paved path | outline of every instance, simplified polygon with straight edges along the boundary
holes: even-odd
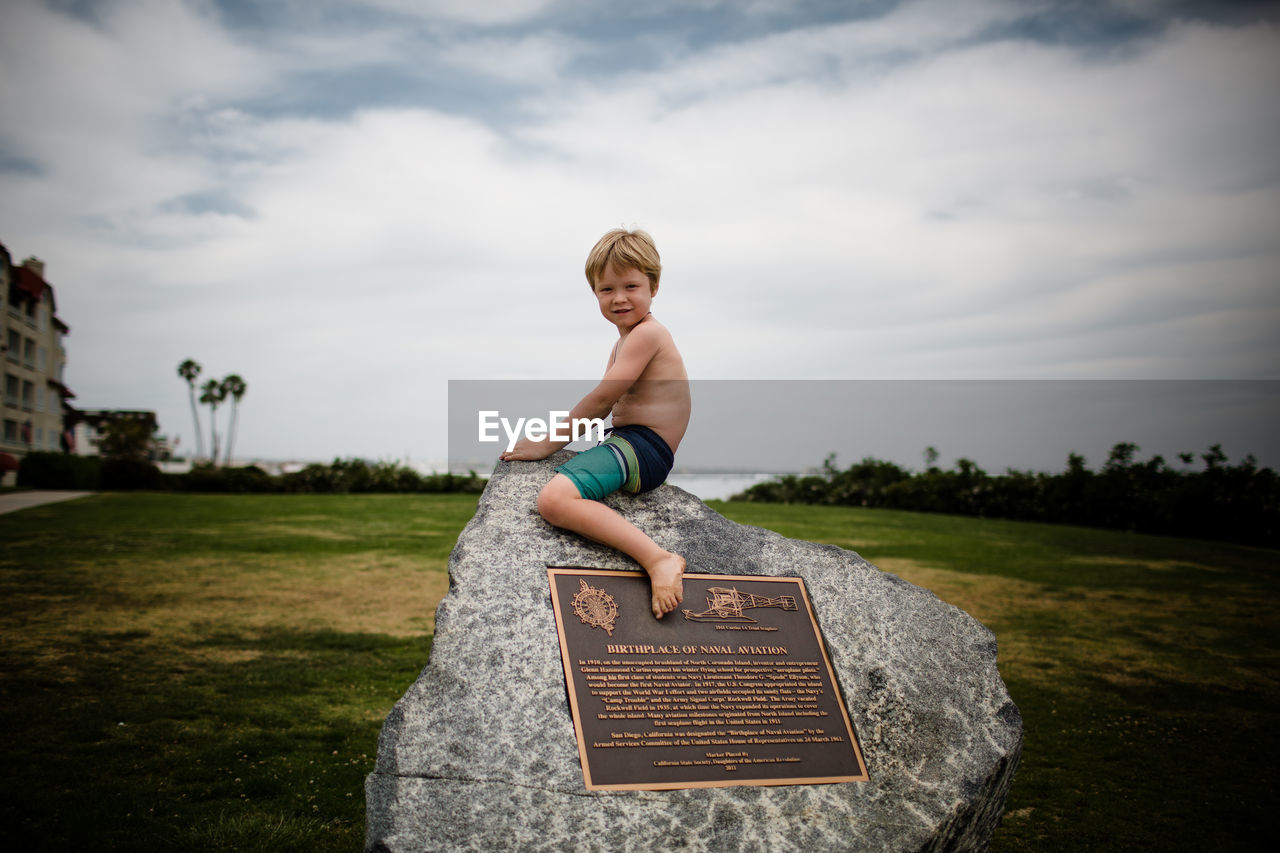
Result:
[[[0,493],[0,514],[11,512],[31,507],[83,497],[95,493],[87,491],[60,491],[33,490],[31,491]]]

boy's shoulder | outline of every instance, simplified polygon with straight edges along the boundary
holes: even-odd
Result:
[[[673,337],[670,331],[651,313],[645,320],[632,329],[629,335],[640,335],[642,339],[646,339],[657,341],[673,341]]]
[[[649,359],[664,359],[670,357],[679,357],[679,352],[671,332],[655,318],[652,314],[628,333],[620,348],[627,349],[636,354],[647,353]]]
[[[682,358],[669,330],[651,315],[634,327],[616,343],[610,358],[610,366],[625,361],[632,369],[644,372],[655,370],[663,373],[676,368],[672,366],[682,364]]]

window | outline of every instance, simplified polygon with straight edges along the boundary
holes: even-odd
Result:
[[[4,440],[12,442],[18,442],[18,425],[16,421],[7,418],[4,422]]]
[[[47,362],[47,349],[43,346],[38,346],[37,351],[37,370],[42,372],[45,370]]]
[[[24,380],[22,383],[22,406],[24,410],[31,411],[33,407],[34,390],[34,386],[32,382]]]
[[[21,358],[22,338],[15,330],[10,329],[8,332],[7,343],[7,359],[15,363],[19,362]]]
[[[20,382],[18,378],[14,376],[6,374],[5,381],[5,404],[10,407],[17,408],[19,404],[20,388]]]
[[[44,412],[46,404],[46,389],[42,384],[36,388],[36,412]]]
[[[23,356],[23,361],[26,367],[34,370],[36,361],[35,355],[36,347],[35,341],[31,339],[24,339]]]
[[[35,447],[40,449],[44,444],[44,431],[43,427],[36,427],[35,432]]]

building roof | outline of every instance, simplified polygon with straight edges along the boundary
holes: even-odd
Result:
[[[53,288],[37,271],[24,265],[11,265],[11,282],[19,291],[35,302],[41,302],[47,292],[49,302],[51,319],[56,328],[63,334],[70,332],[70,327],[56,316],[56,301]]]
[[[50,377],[47,380],[47,384],[59,391],[60,395],[65,399],[72,399],[77,396],[65,385]]]
[[[52,302],[52,289],[37,272],[25,266],[20,265],[11,267],[14,285],[34,301],[41,301],[47,288],[50,292],[50,297]]]

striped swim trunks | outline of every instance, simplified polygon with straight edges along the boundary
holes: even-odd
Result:
[[[627,425],[613,428],[602,444],[578,454],[554,470],[565,475],[572,481],[583,498],[598,500],[615,491],[622,490],[632,493],[640,493],[652,490],[664,482],[673,465],[674,455],[666,441],[650,428],[640,425]]]

